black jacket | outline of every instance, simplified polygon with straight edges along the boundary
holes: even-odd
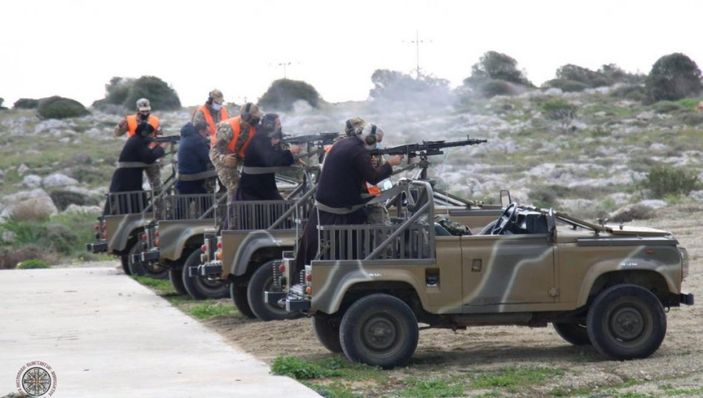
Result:
[[[371,164],[370,154],[360,139],[356,137],[347,137],[335,143],[325,158],[316,195],[318,201],[330,207],[348,207],[360,204],[365,201],[360,194],[366,191],[365,182],[376,184],[392,175],[392,168],[387,162],[375,169]]]
[[[139,135],[135,135],[130,138],[126,142],[119,157],[119,162],[140,162],[150,164],[154,163],[158,158],[163,157],[165,153],[162,147],[158,146],[152,149],[148,148],[149,140]],[[138,191],[142,190],[143,178],[143,168],[118,168],[113,174],[110,186],[110,192],[117,192]]]
[[[200,173],[213,167],[209,158],[209,144],[208,139],[200,135],[192,123],[187,123],[182,128],[180,133],[181,137],[178,150],[178,174],[185,175]],[[189,194],[206,193],[205,184],[206,180],[190,181],[182,181],[178,180],[176,184],[177,191],[182,194]]]
[[[294,158],[290,151],[271,144],[271,139],[264,134],[256,134],[247,148],[243,165],[246,167],[274,167],[289,166],[294,163]],[[242,172],[237,195],[241,200],[276,200],[281,198],[276,185],[275,177],[275,173],[257,174],[249,174]]]

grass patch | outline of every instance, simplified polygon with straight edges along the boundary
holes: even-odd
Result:
[[[668,385],[663,389],[667,397],[668,396],[703,396],[703,387],[685,387],[675,388],[670,385]]]
[[[163,279],[157,279],[146,276],[133,275],[132,278],[143,285],[151,288],[157,292],[161,296],[173,295],[177,295],[177,293],[171,284],[169,280]]]
[[[338,382],[327,384],[316,383],[302,382],[307,386],[322,396],[326,398],[358,398],[363,396],[355,393],[342,383]]]
[[[191,306],[187,311],[191,315],[199,319],[207,319],[216,317],[236,315],[237,311],[231,303],[226,304],[215,301],[210,302],[204,302],[204,303]]]
[[[273,362],[271,369],[271,372],[276,375],[288,376],[298,380],[303,380],[316,379],[326,377],[338,377],[343,374],[337,369],[332,369],[324,367],[317,363],[305,360],[301,358],[290,356],[282,356],[276,358]]]
[[[427,379],[411,378],[406,383],[406,387],[399,392],[402,397],[414,397],[423,398],[456,397],[464,395],[464,388],[463,383],[456,381],[441,379],[437,378]]]
[[[49,264],[45,261],[40,259],[29,259],[31,260],[26,260],[21,262],[17,265],[17,269],[38,269],[49,268]]]
[[[564,371],[560,369],[537,367],[529,367],[527,368],[508,368],[479,375],[472,382],[472,386],[476,388],[496,388],[494,387],[506,388],[511,391],[518,387],[523,386],[538,384],[543,382],[550,378],[563,375]]]

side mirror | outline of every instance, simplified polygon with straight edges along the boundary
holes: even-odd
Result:
[[[499,194],[499,199],[502,208],[507,208],[508,205],[513,202],[512,199],[511,195],[509,190],[501,190]]]

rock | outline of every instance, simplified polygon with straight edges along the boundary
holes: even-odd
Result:
[[[69,186],[77,185],[78,181],[72,178],[60,173],[53,173],[46,177],[42,180],[42,184],[45,188],[49,189],[54,188],[63,188]]]
[[[646,111],[639,113],[636,117],[636,119],[641,120],[648,121],[654,118],[655,117],[655,113],[652,111]]]
[[[53,131],[68,128],[68,124],[62,120],[53,119],[49,119],[41,122],[36,125],[34,131],[35,134],[41,133],[47,131]]]
[[[67,209],[71,205],[78,205],[80,206],[97,204],[98,201],[94,198],[91,198],[89,194],[75,191],[62,189],[63,190],[55,190],[50,193],[52,200],[59,210],[63,210]]]
[[[663,200],[653,199],[649,199],[651,200],[644,200],[638,203],[640,205],[649,207],[655,210],[662,208],[667,206],[667,202]]]
[[[59,212],[54,204],[50,196],[42,189],[35,189],[31,191],[22,191],[15,194],[6,196],[2,202],[8,206],[0,213],[0,218],[4,219],[11,217],[21,220],[38,220],[47,218]]]
[[[31,174],[26,176],[25,176],[22,181],[22,186],[31,189],[40,187],[42,182],[42,178],[37,175]]]
[[[72,204],[65,209],[64,213],[69,214],[94,214],[98,215],[102,213],[102,209],[98,206],[83,206]]]
[[[689,197],[697,202],[703,202],[703,190],[699,190],[697,191],[693,191],[689,193]]]
[[[17,171],[19,175],[23,175],[30,170],[28,166],[27,165],[23,163],[17,169]]]
[[[653,217],[655,212],[655,209],[641,203],[625,206],[615,211],[609,215],[608,220],[614,222],[627,222],[632,221],[638,219],[649,219]]]

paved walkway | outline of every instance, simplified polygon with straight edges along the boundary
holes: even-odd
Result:
[[[178,310],[146,288],[111,267],[107,268],[72,268],[0,271],[0,396],[16,391],[15,380],[18,370],[29,361],[44,361],[52,367],[57,376],[57,388],[53,397],[199,397],[308,397],[317,396],[313,391],[289,378],[270,375],[267,365],[228,343],[220,336]]]

